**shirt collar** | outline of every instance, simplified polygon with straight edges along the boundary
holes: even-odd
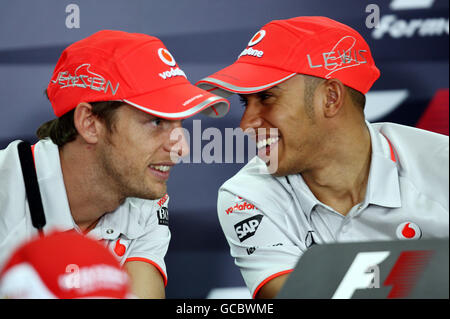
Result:
[[[97,225],[89,234],[95,237],[110,240],[114,240],[118,238],[123,234],[129,239],[135,239],[141,236],[146,232],[142,222],[139,219],[142,211],[150,210],[150,206],[145,208],[139,207],[139,200],[135,200],[132,198],[127,198],[124,203],[117,208],[114,212],[108,213],[103,216],[102,217]],[[144,206],[151,201],[141,201]]]
[[[399,179],[397,163],[395,156],[395,149],[389,140],[380,132],[375,129],[367,121],[367,126],[370,132],[372,148],[371,164],[365,201],[363,204],[373,204],[392,208],[401,207],[401,201]]]

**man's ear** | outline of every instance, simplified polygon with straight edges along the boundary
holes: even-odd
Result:
[[[78,132],[80,136],[84,139],[86,143],[91,144],[96,144],[98,141],[101,128],[101,124],[98,118],[93,114],[92,109],[92,105],[83,101],[82,103],[78,104],[74,112],[74,125]]]
[[[329,79],[323,83],[325,87],[325,97],[324,102],[325,104],[323,108],[324,116],[328,118],[336,116],[341,109],[344,103],[345,95],[345,87],[340,80],[336,79]]]

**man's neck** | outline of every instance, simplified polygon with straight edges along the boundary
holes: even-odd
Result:
[[[114,211],[123,201],[111,191],[111,186],[100,177],[99,170],[95,163],[93,150],[79,144],[75,141],[67,144],[59,150],[61,167],[70,209],[73,219],[82,232],[86,233],[95,227],[101,217],[106,213]]]
[[[356,204],[361,203],[364,199],[366,192],[371,161],[371,145],[370,134],[366,126],[360,129],[356,129],[351,133],[343,135],[340,143],[334,143],[337,147],[331,147],[328,156],[324,156],[324,161],[317,168],[302,173],[302,176],[308,186],[317,199],[336,210],[338,212],[345,216]]]

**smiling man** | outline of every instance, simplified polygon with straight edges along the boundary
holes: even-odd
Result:
[[[219,117],[228,111],[229,103],[224,99],[191,85],[173,57],[160,40],[148,35],[105,30],[66,47],[58,61],[47,89],[47,94],[57,118],[41,126],[37,133],[40,141],[31,147],[46,221],[43,231],[44,235],[55,229],[62,231],[74,230],[100,240],[117,257],[130,276],[133,293],[141,298],[163,298],[167,278],[164,260],[170,238],[168,223],[166,185],[174,159],[188,152],[185,139],[171,140],[171,133],[182,126],[182,120],[200,112]],[[14,248],[37,233],[33,226],[22,174],[18,151],[20,141],[16,141],[0,152],[0,268]],[[42,255],[50,263],[58,256]]]
[[[220,188],[217,207],[220,222],[236,262],[251,293],[257,298],[270,298],[275,296],[302,255],[311,245],[323,243],[432,238],[448,238],[449,216],[449,144],[448,137],[414,128],[391,123],[367,123],[364,116],[365,95],[380,75],[367,44],[355,30],[336,21],[323,17],[298,17],[293,19],[272,21],[255,34],[235,63],[198,82],[200,87],[225,97],[235,93],[239,94],[245,108],[240,125],[243,130],[254,132],[259,154]],[[276,161],[278,166],[269,172],[266,165]],[[237,205],[243,209],[230,209]]]

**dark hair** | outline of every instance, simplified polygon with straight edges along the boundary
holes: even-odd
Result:
[[[37,129],[36,134],[39,139],[44,139],[49,137],[53,142],[60,147],[64,146],[67,143],[74,141],[77,137],[78,133],[74,124],[74,114],[75,108],[60,117],[49,121],[43,124]],[[92,106],[92,113],[100,119],[103,120],[108,130],[111,132],[113,128],[115,111],[121,106],[126,105],[121,101],[104,101],[100,102],[94,102],[89,104]],[[47,92],[45,92],[46,96]]]
[[[366,96],[362,93],[354,89],[347,86],[346,87],[347,91],[348,91],[352,101],[356,106],[362,108],[360,109],[364,110],[366,102]]]

